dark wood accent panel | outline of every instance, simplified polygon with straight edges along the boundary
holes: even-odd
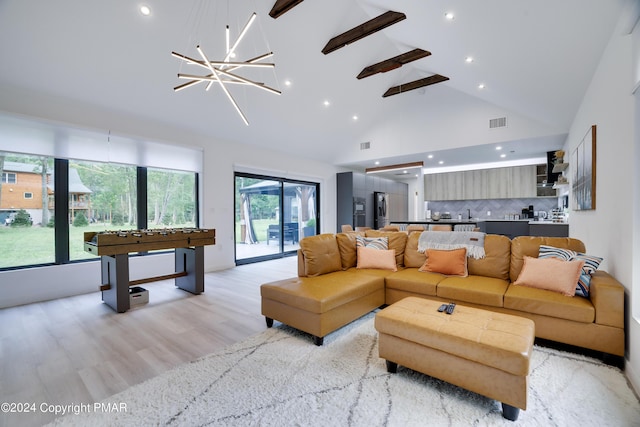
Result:
[[[366,67],[363,69],[357,77],[359,79],[365,78],[380,73],[387,72],[400,67],[403,65],[411,62],[431,55],[431,52],[418,48],[417,48],[410,51]]]
[[[406,168],[423,167],[425,162],[419,161],[418,162],[414,162],[399,164],[391,165],[366,168],[365,172],[369,173],[385,171]]]
[[[392,11],[388,11],[380,15],[343,33],[332,38],[325,46],[322,51],[325,55],[374,33],[403,20],[406,19],[406,15],[403,13]]]
[[[282,15],[303,1],[304,0],[277,0],[269,13],[270,16],[275,19]]]
[[[438,74],[431,75],[432,76],[396,86],[389,88],[383,95],[383,97],[386,97],[403,93],[408,91],[435,84],[449,80],[449,78],[445,76]]]

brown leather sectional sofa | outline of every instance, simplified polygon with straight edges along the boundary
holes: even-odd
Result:
[[[624,323],[624,287],[607,272],[599,270],[592,275],[589,298],[564,296],[560,293],[512,284],[517,278],[522,268],[524,256],[537,257],[540,244],[585,252],[584,244],[578,239],[553,237],[518,237],[511,240],[504,236],[486,234],[484,245],[485,257],[480,259],[468,258],[468,277],[460,277],[417,271],[426,259],[424,253],[417,252],[419,233],[385,232],[371,230],[366,232],[367,237],[385,236],[389,238],[389,248],[396,251],[397,271],[374,269],[357,269],[355,233],[323,234],[302,239],[298,253],[298,276],[261,285],[262,311],[269,327],[276,320],[313,335],[317,345],[321,345],[324,336],[380,306],[392,304],[408,296],[415,296],[445,302],[454,302],[458,304],[525,317],[534,320],[536,337],[624,357],[625,344]]]

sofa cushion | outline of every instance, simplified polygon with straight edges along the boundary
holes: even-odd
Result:
[[[357,266],[357,259],[356,244],[357,234],[354,232],[350,233],[340,233],[336,234],[336,238],[340,254],[342,269],[345,270],[349,268]]]
[[[583,298],[568,298],[556,292],[535,288],[520,286],[509,286],[504,296],[504,308],[515,310],[528,313],[558,318],[587,323],[593,323],[595,319],[595,308],[589,299]]]
[[[464,277],[468,276],[467,265],[467,253],[466,248],[460,248],[458,249],[448,250],[426,249],[426,262],[420,267],[419,271],[424,272],[432,272],[447,275],[452,275]]]
[[[418,244],[421,233],[419,232],[413,232],[408,235],[407,241],[404,254],[404,266],[407,267],[420,268],[424,263],[426,259],[426,254],[423,252],[418,252]]]
[[[519,276],[513,284],[517,286],[526,286],[558,292],[565,296],[573,297],[575,293],[575,288],[581,273],[584,265],[584,261],[567,261],[556,258],[537,258],[525,256],[524,263]]]
[[[436,296],[437,284],[444,280],[445,276],[437,273],[423,272],[418,271],[416,268],[407,268],[392,274],[386,277],[386,289],[395,289],[407,292],[431,296]]]
[[[260,289],[262,298],[270,299],[306,311],[320,314],[373,293],[384,289],[384,278],[365,274],[358,274],[352,271],[339,271],[312,277],[297,277],[263,284]]]
[[[397,268],[395,256],[395,250],[383,250],[370,247],[357,247],[357,269],[377,269],[397,271]]]
[[[582,241],[573,238],[555,237],[520,236],[514,238],[511,242],[510,280],[513,282],[518,278],[524,262],[524,256],[537,257],[539,253],[539,249],[540,245],[552,246],[556,247],[570,249],[579,252],[585,252],[585,247]]]
[[[399,231],[397,232],[389,232],[374,230],[367,230],[365,233],[366,237],[388,237],[388,249],[395,249],[396,259],[396,264],[399,266],[403,266],[404,260],[404,253],[408,236],[407,233]]]
[[[332,272],[342,270],[342,265],[337,240],[335,235],[329,233],[306,237],[300,241],[300,247],[304,256],[305,264],[305,272],[307,276],[316,276]]]
[[[491,277],[470,275],[467,277],[447,277],[440,282],[437,287],[437,296],[441,298],[489,306],[499,307],[503,307],[503,297],[509,285],[508,281]]]
[[[470,275],[484,276],[506,280],[509,280],[509,276],[511,248],[511,241],[508,237],[500,235],[486,234],[484,241],[485,258],[477,259],[472,257],[468,258],[468,271]]]

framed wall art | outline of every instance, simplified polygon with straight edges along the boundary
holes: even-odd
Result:
[[[596,125],[592,125],[574,151],[571,156],[572,177],[571,178],[573,206],[573,210],[594,210],[596,207]]]

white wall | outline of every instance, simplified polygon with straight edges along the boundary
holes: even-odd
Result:
[[[0,87],[0,109],[11,113],[49,120],[97,130],[111,130],[112,134],[129,135],[160,142],[203,148],[203,172],[201,176],[201,227],[216,229],[216,245],[205,247],[205,271],[211,271],[234,267],[234,170],[250,171],[282,177],[299,179],[320,183],[320,231],[335,230],[336,216],[336,173],[338,169],[333,166],[308,159],[294,158],[281,153],[233,142],[215,141],[177,129],[85,105],[80,105],[69,100],[56,98],[43,94],[25,93],[15,89]],[[100,262],[95,262],[43,267],[0,272],[0,308],[97,291],[100,284]],[[130,264],[130,277],[134,279],[173,273],[173,254],[132,258]],[[15,151],[16,147],[0,140],[0,150]]]
[[[633,83],[632,48],[632,36],[619,27],[614,32],[573,122],[564,149],[570,155],[582,139],[590,126],[597,124],[596,209],[588,211],[570,211],[570,236],[580,239],[585,243],[588,253],[605,258],[602,268],[616,277],[626,287],[627,301],[626,313],[627,321],[627,374],[636,390],[640,390],[640,327],[631,315],[629,303],[634,289],[640,292],[640,283],[634,282],[634,260],[640,256],[631,237],[637,230],[640,214],[637,210],[638,184],[633,172],[636,168],[638,160],[634,146],[633,127],[634,102],[632,94]]]

